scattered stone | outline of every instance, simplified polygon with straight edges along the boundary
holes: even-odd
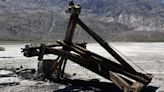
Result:
[[[0,51],[5,51],[5,48],[4,47],[0,47]]]
[[[73,76],[76,76],[76,73],[73,73]]]

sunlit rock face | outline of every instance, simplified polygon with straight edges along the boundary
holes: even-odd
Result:
[[[147,16],[147,17],[140,15],[132,15],[124,14],[120,14],[119,16],[115,18],[113,17],[107,17],[100,19],[103,21],[108,23],[111,22],[116,22],[126,25],[130,28],[131,28],[135,31],[162,31],[160,32],[164,31],[164,19],[161,18],[163,17],[153,16]]]

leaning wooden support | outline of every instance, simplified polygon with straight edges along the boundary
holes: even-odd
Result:
[[[38,60],[43,61],[41,60],[45,61],[47,60],[44,60],[44,55],[49,54],[57,55],[58,56],[56,60],[52,60],[52,64],[48,72],[49,72],[48,76],[50,77],[54,72],[58,78],[62,78],[64,73],[66,64],[68,59],[76,63],[105,78],[112,81],[113,83],[119,87],[122,91],[127,92],[138,92],[144,87],[148,85],[151,81],[154,75],[150,74],[145,74],[138,72],[120,56],[112,47],[93,31],[86,25],[80,20],[79,16],[81,9],[79,5],[74,5],[72,1],[68,9],[70,13],[71,13],[70,18],[68,25],[67,30],[65,37],[63,41],[56,41],[56,44],[52,45],[47,45],[41,44],[41,46],[34,46],[26,45],[24,49],[23,48],[24,56],[29,57],[38,56]],[[119,62],[117,63],[109,59],[92,52],[86,49],[86,43],[81,43],[76,44],[72,42],[73,37],[75,29],[75,28],[78,23],[89,35],[90,35],[110,54]],[[58,48],[61,47],[60,49]]]
[[[107,50],[117,61],[118,59],[118,63],[119,62],[126,68],[134,72],[136,72],[124,59],[120,56],[118,55],[120,54],[118,54],[109,46],[107,42],[106,42],[100,37],[95,33],[88,27],[79,19],[78,18],[78,23],[87,33],[88,31],[88,35],[89,34],[104,48],[106,49],[104,50]]]
[[[47,48],[46,47],[45,54],[51,54],[58,55],[65,59],[68,59],[76,63],[77,63],[82,66],[85,67],[90,70],[104,77],[105,78],[106,78],[113,81],[115,78],[113,80],[113,77],[111,78],[109,73],[107,72],[111,71],[124,75],[134,80],[136,80],[137,83],[140,83],[145,86],[151,81],[151,77],[149,78],[145,78],[138,73],[137,75],[137,73],[135,74],[127,71],[125,67],[124,69],[122,66],[107,59],[105,59],[109,61],[105,61],[101,58],[96,57],[92,54],[90,52],[90,55],[86,54],[85,56],[85,53],[84,52],[82,53],[77,50],[77,51],[74,52],[81,54],[84,54],[84,55],[77,55],[69,52],[69,51],[65,51],[61,49]],[[121,77],[118,79],[126,81],[128,81],[126,82],[130,84],[128,85],[132,85],[133,83],[126,80]],[[119,84],[115,83],[119,80],[117,79],[114,83],[119,86],[118,84],[123,85],[124,82],[122,81],[122,84],[118,83]],[[129,86],[129,89],[131,89],[131,86]],[[71,49],[72,48],[70,45],[70,51]],[[67,48],[69,47],[63,46]],[[72,51],[74,51],[73,48]],[[125,88],[127,88],[126,85]],[[89,52],[88,50],[87,52]],[[118,76],[120,75],[116,75]],[[145,76],[147,76],[146,74]],[[119,77],[115,77],[117,78]],[[120,79],[121,78],[123,79]]]

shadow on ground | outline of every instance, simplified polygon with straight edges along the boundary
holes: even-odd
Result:
[[[78,80],[64,79],[65,80],[56,81],[54,82],[60,83],[65,85],[66,87],[63,88],[55,91],[53,92],[80,92],[78,91],[89,92],[87,91],[92,92],[110,92],[108,91],[113,92],[122,92],[115,84],[106,82],[101,82],[95,79],[93,80],[86,81],[82,80]],[[158,88],[159,87],[147,86],[149,87],[145,87],[142,92],[155,92]]]

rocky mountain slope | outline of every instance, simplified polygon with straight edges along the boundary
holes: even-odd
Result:
[[[164,41],[164,0],[73,0],[76,2],[81,4],[82,8],[82,12],[81,17],[84,22],[92,28],[92,29],[106,40],[113,41]],[[0,0],[0,32],[1,30],[0,39],[3,40],[46,40],[63,39],[67,25],[68,21],[69,15],[64,12],[68,3],[71,0]],[[79,41],[88,40],[92,41],[92,38],[83,31],[78,30],[82,30],[79,26],[78,29],[75,33],[76,34],[75,38]]]

